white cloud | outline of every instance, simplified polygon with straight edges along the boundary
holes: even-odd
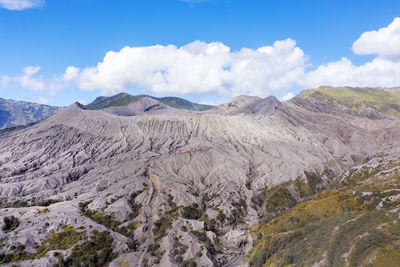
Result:
[[[69,66],[66,70],[64,76],[63,75],[63,80],[67,82],[72,81],[74,81],[77,77],[78,79],[79,70],[80,69],[72,66]]]
[[[54,75],[50,78],[45,79],[43,75],[37,75],[41,68],[38,66],[29,66],[24,68],[23,69],[23,74],[14,76],[2,76],[0,82],[1,80],[1,87],[18,87],[34,91],[40,91],[47,90],[49,95],[53,96],[59,91],[67,86],[70,83],[64,79],[67,75],[72,76],[71,71],[67,71],[62,78],[58,75]]]
[[[9,78],[9,80],[12,80],[19,84],[22,88],[38,91],[43,90],[45,87],[45,83],[44,83],[42,78],[40,77],[34,77],[36,73],[40,70],[40,67],[36,66],[37,67],[29,66],[23,69],[24,74],[20,76],[17,76],[13,78]]]
[[[288,93],[284,96],[280,98],[280,101],[287,101],[291,99],[295,96],[293,93],[290,92]]]
[[[395,18],[391,24],[386,27],[382,28],[377,31],[371,31],[363,33],[360,38],[353,43],[353,51],[357,54],[376,54],[377,56],[372,60],[358,66],[353,64],[350,60],[344,57],[337,61],[318,66],[315,70],[307,72],[304,78],[299,81],[300,85],[306,88],[314,88],[321,85],[340,86],[377,87],[392,87],[400,85],[400,57],[400,18]]]
[[[11,10],[23,10],[28,9],[35,8],[43,4],[44,2],[44,0],[0,0],[0,6],[3,8]]]
[[[310,88],[314,88],[323,85],[337,86],[382,87],[391,87],[400,85],[400,62],[396,62],[380,58],[376,58],[371,61],[359,66],[354,66],[348,58],[342,58],[341,60],[324,65],[319,66],[316,70],[308,72],[300,82],[303,87]]]
[[[229,47],[219,42],[206,43],[198,41],[179,47],[172,45],[164,46],[160,45],[145,47],[126,47],[117,52],[111,51],[106,54],[103,61],[94,66],[80,70],[74,67],[68,67],[63,79],[76,82],[81,90],[99,90],[105,93],[116,93],[130,87],[135,87],[158,94],[196,94],[217,93],[221,95],[229,95],[248,94],[266,96],[278,90],[290,88],[303,76],[306,59],[302,50],[296,46],[296,42],[290,39],[276,41],[273,46],[261,47],[255,50],[244,48],[236,52],[232,52]]]
[[[391,24],[386,27],[380,29],[376,31],[371,31],[365,32],[361,35],[359,39],[354,42],[352,48],[355,53],[361,55],[371,55],[369,54],[377,55],[382,58],[389,59],[400,59],[400,18],[396,17]]]

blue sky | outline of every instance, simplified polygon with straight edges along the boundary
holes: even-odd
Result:
[[[176,0],[149,1],[101,0],[0,0],[0,55],[0,97],[59,105],[67,105],[77,100],[90,102],[99,95],[111,95],[122,90],[132,94],[145,93],[156,95],[176,95],[200,102],[219,103],[241,93],[265,96],[271,94],[282,97],[289,93],[296,94],[302,89],[322,85],[387,86],[400,85],[396,76],[399,72],[400,39],[395,18],[400,17],[400,2],[385,0],[356,0],[352,1],[310,0],[249,1],[239,0],[184,1]],[[106,61],[105,56],[110,50],[117,54]],[[365,38],[361,40],[361,33],[376,31]],[[378,42],[381,35],[388,41],[383,44]],[[66,79],[66,71],[69,66],[71,73]],[[371,72],[380,76],[371,79]],[[98,62],[103,62],[104,68],[99,68]],[[382,51],[392,51],[388,56]],[[150,49],[155,45],[161,45],[156,49]],[[359,46],[353,45],[359,39]]]

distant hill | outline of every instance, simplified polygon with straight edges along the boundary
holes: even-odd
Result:
[[[214,106],[194,103],[184,99],[176,97],[163,97],[159,98],[151,96],[145,95],[137,95],[133,96],[129,94],[125,93],[120,93],[110,97],[104,97],[104,96],[96,98],[94,101],[86,106],[87,109],[96,110],[103,109],[114,106],[126,106],[143,98],[148,97],[159,101],[168,106],[178,109],[197,111],[202,111],[211,109]]]
[[[42,120],[54,114],[60,107],[56,107],[21,101],[7,100],[0,97],[0,129],[4,129],[8,128],[28,125]]]
[[[355,114],[371,118],[379,118],[380,114],[400,118],[400,88],[369,88],[347,87],[336,87],[322,86],[316,89],[303,90],[299,95],[295,97],[292,101],[297,102],[301,102],[301,100],[307,100],[307,103],[314,102],[319,109],[323,108],[322,101],[326,108],[333,110],[342,109],[346,109],[346,113]]]

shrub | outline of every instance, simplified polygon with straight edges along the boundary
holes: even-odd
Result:
[[[41,200],[35,203],[36,206],[42,206],[47,207],[53,204],[60,202],[59,200],[51,199],[45,199]]]
[[[133,213],[129,214],[130,219],[134,219],[135,218],[139,215],[142,204],[136,202],[135,200],[138,195],[143,192],[143,190],[139,190],[139,191],[132,193],[128,202],[129,205]]]
[[[213,255],[217,253],[218,252],[215,247],[211,240],[209,239],[207,235],[204,231],[202,232],[194,230],[190,232],[198,238],[199,241],[203,242],[208,252]]]
[[[50,231],[50,236],[43,240],[37,251],[36,257],[39,258],[46,255],[47,252],[51,250],[63,250],[71,248],[75,244],[86,236],[86,231],[77,232],[72,226],[63,225],[61,231],[57,233],[53,230]]]
[[[296,201],[292,196],[289,191],[289,190],[283,187],[278,187],[274,189],[273,189],[269,192],[268,192],[266,200],[266,211],[269,212],[278,212],[285,209],[290,208],[296,205]]]
[[[18,227],[20,223],[18,219],[16,217],[12,216],[8,217],[4,217],[3,219],[4,225],[2,226],[2,230],[6,233],[10,232],[14,230]]]
[[[193,260],[195,259],[190,259],[192,260],[187,260],[182,262],[180,266],[183,267],[196,267],[197,265],[195,261]]]
[[[314,193],[318,191],[318,186],[322,183],[322,179],[321,178],[317,173],[304,171],[304,173],[306,177],[308,184]]]
[[[194,205],[190,206],[192,207],[185,207],[183,208],[182,217],[186,219],[192,219],[197,220],[202,216],[202,212]]]
[[[219,210],[218,209],[218,214],[216,218],[222,223],[225,221],[226,217],[225,213],[223,211]]]
[[[116,255],[112,252],[113,248],[113,240],[108,231],[104,231],[100,232],[93,230],[91,237],[92,241],[87,240],[80,244],[74,247],[70,256],[65,259],[59,256],[59,262],[53,265],[57,267],[74,266],[107,266],[109,262],[116,258]]]

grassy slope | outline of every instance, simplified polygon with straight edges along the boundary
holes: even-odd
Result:
[[[164,97],[160,98],[154,98],[165,104],[171,107],[179,109],[184,109],[196,111],[202,111],[211,109],[214,106],[201,104],[194,103],[184,99],[176,97]]]
[[[99,97],[97,98],[91,103],[86,106],[89,109],[94,110],[101,109],[112,106],[125,106],[131,103],[139,100],[144,97],[145,97],[145,95],[141,95],[133,96],[126,93],[122,93],[109,97]]]
[[[387,115],[396,117],[400,117],[400,91],[386,91],[375,88],[368,88],[332,87],[320,87],[316,89],[305,90],[298,95],[299,98],[309,98],[315,96],[315,94],[321,94],[329,98],[335,99],[339,103],[345,106],[354,112],[361,114],[364,112],[366,107],[373,108]]]
[[[400,206],[400,170],[391,170],[395,166],[399,166],[399,162],[390,161],[382,164],[375,168],[365,167],[353,172],[344,179],[340,178],[331,183],[328,190],[314,196],[312,200],[304,202],[289,210],[284,212],[275,219],[268,219],[251,229],[254,240],[254,248],[247,258],[251,266],[311,266],[317,262],[324,262],[323,266],[397,266],[400,261],[400,227],[399,214],[397,210]]]
[[[125,106],[133,102],[137,101],[146,96],[147,95],[141,95],[133,96],[126,93],[121,93],[111,97],[99,97],[95,99],[95,101],[87,105],[86,108],[94,110],[101,109],[112,106]],[[159,101],[171,107],[179,109],[183,109],[197,111],[201,111],[211,109],[213,106],[194,103],[184,99],[176,97],[165,97],[159,98],[148,96]]]

